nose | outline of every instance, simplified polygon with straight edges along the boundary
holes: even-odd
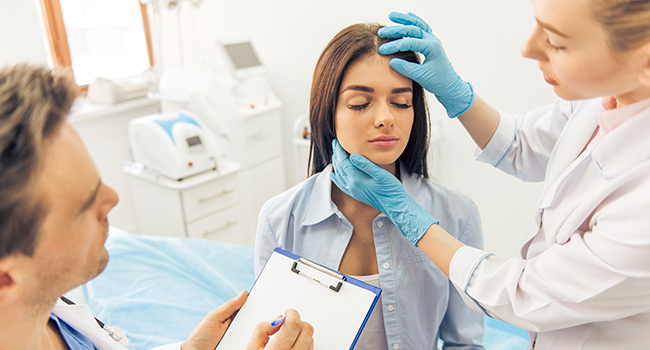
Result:
[[[533,59],[542,62],[547,61],[548,59],[543,43],[546,34],[543,31],[543,30],[539,24],[536,24],[534,30],[526,41],[523,45],[521,49],[521,53],[523,57]]]
[[[102,200],[100,209],[98,215],[98,220],[102,221],[106,220],[109,212],[117,205],[119,201],[119,197],[116,191],[111,187],[105,184],[102,184],[102,188],[100,189],[100,193]]]
[[[393,111],[391,111],[390,104],[387,102],[381,103],[379,107],[375,116],[375,128],[386,127],[394,127],[395,116],[393,115]]]

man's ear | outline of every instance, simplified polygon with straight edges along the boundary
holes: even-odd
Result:
[[[0,306],[9,304],[18,299],[22,291],[22,284],[15,278],[14,274],[18,261],[17,256],[13,255],[1,258],[0,259]]]

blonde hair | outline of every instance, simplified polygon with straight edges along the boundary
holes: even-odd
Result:
[[[650,41],[650,0],[590,0],[592,6],[590,6],[595,20],[603,26],[609,35],[610,45],[615,51],[624,52],[639,48]]]
[[[35,249],[39,228],[46,211],[38,197],[29,193],[30,185],[39,166],[43,148],[43,141],[55,134],[63,123],[78,93],[79,89],[71,74],[66,71],[53,71],[45,67],[22,63],[17,65],[0,67],[0,258],[17,253],[31,256]]]

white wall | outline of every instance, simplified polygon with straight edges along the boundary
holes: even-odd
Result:
[[[291,129],[294,119],[308,110],[308,99],[312,73],[317,59],[324,46],[343,27],[356,22],[377,22],[389,25],[387,16],[390,11],[412,11],[424,18],[443,42],[449,57],[462,77],[473,84],[476,92],[498,109],[516,113],[523,113],[535,107],[552,102],[554,98],[551,88],[545,84],[535,62],[520,57],[519,49],[534,24],[531,2],[518,0],[458,0],[450,1],[428,0],[405,0],[398,2],[383,0],[331,0],[325,1],[297,0],[247,0],[231,1],[205,0],[195,20],[200,32],[198,54],[209,58],[217,37],[250,36],[260,57],[268,68],[269,79],[278,97],[284,102],[282,128],[283,132],[287,183],[295,183]],[[449,120],[435,99],[431,98],[430,102],[434,127],[443,135],[433,146],[435,177],[446,184],[459,189],[473,198],[479,206],[483,221],[487,249],[498,254],[516,256],[540,187],[511,178],[484,164],[473,161],[474,144],[457,121]],[[34,62],[45,62],[44,41],[41,37],[35,1],[9,0],[11,5],[21,11],[21,16],[10,15],[5,4],[0,15],[0,61],[27,59]]]
[[[218,36],[250,35],[268,71],[269,79],[279,97],[285,104],[283,111],[283,126],[287,184],[296,183],[291,138],[293,121],[296,117],[307,112],[311,78],[316,61],[327,42],[343,27],[356,22],[376,22],[390,24],[387,18],[390,11],[413,12],[424,18],[444,43],[448,56],[461,76],[474,85],[475,91],[498,109],[514,113],[521,113],[554,100],[552,89],[545,84],[535,62],[521,58],[519,50],[534,25],[534,16],[531,2],[518,0],[466,0],[444,1],[403,0],[399,2],[384,0],[340,0],[320,1],[280,0],[276,1],[254,0],[242,0],[233,2],[205,1],[197,24],[203,31],[201,49],[208,50]],[[536,184],[526,184],[491,167],[473,160],[474,144],[458,122],[447,118],[445,112],[432,96],[430,102],[434,128],[438,128],[443,138],[433,145],[434,176],[445,184],[459,189],[473,198],[480,207],[488,251],[509,256],[517,256],[522,237],[527,228],[540,186]]]
[[[45,64],[48,63],[48,52],[41,24],[39,9],[36,0],[3,0],[0,15],[0,66],[4,63],[14,63],[27,60],[33,63]]]

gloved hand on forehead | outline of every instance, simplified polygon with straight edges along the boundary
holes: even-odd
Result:
[[[390,64],[393,69],[403,75],[417,82],[427,90],[435,95],[440,102],[446,109],[449,117],[454,118],[466,112],[472,105],[475,97],[472,86],[460,78],[452,66],[439,39],[433,34],[428,24],[418,16],[412,13],[404,14],[393,11],[388,17],[394,22],[400,25],[381,28],[378,33],[382,38],[399,39],[383,44],[379,49],[379,54],[388,55],[398,52],[411,51],[418,52],[425,56],[425,61],[421,64],[410,62],[397,58],[392,59]]]
[[[384,213],[398,228],[403,235],[416,244],[425,233],[431,225],[439,223],[431,214],[417,204],[407,193],[401,182],[391,173],[378,166],[359,154],[348,155],[335,138],[332,143],[333,150],[332,161],[334,169],[330,176],[335,185],[345,193],[357,200],[372,206]]]

